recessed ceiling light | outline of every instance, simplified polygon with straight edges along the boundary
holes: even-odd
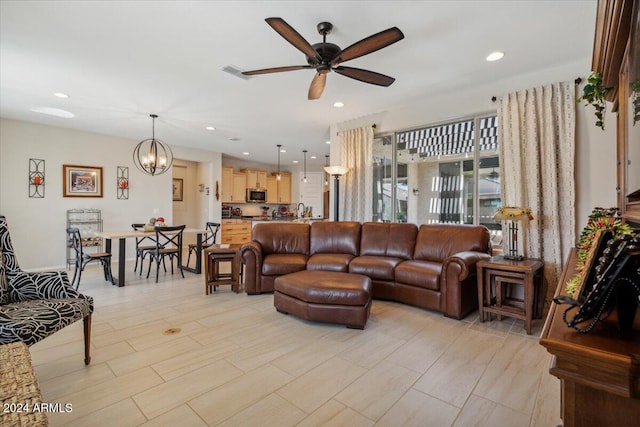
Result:
[[[300,161],[297,160],[293,160],[292,163],[296,164]]]
[[[280,151],[282,153],[286,153],[286,149],[281,148]]]
[[[65,93],[59,92],[55,92],[57,93],[53,93],[53,95],[59,98],[63,98],[65,99],[69,98],[69,95]]]
[[[231,141],[238,141],[241,139],[236,137],[232,137],[228,139]]]
[[[486,57],[486,61],[492,62],[495,61],[502,59],[504,56],[504,52],[498,51],[494,51],[496,52],[493,52]]]
[[[327,139],[326,144],[331,144],[331,142],[332,141],[328,140]]]
[[[314,159],[318,158],[316,157],[318,156],[312,156],[309,158]]]
[[[216,128],[212,126],[208,126],[204,129],[211,131],[215,130]]]
[[[344,106],[344,103],[339,101],[338,101],[333,104],[333,106],[336,108],[340,108]]]
[[[54,116],[64,118],[72,118],[76,116],[68,111],[60,109],[48,107],[35,107],[30,110],[35,112]]]
[[[251,153],[247,152],[243,152],[242,154],[246,156],[247,156]]]

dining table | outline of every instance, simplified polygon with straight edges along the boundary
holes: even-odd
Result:
[[[105,239],[105,251],[112,254],[112,241],[118,239],[118,275],[113,284],[121,287],[125,286],[126,240],[132,238],[141,238],[148,237],[155,238],[155,231],[124,230],[126,231],[105,231],[95,232],[96,236]],[[204,229],[190,228],[184,228],[183,234],[196,233],[196,260],[195,267],[192,268],[187,265],[182,265],[182,269],[197,274],[201,274],[202,270],[202,250],[203,234],[205,237],[209,230]],[[182,254],[180,251],[179,256],[179,262],[182,263]]]

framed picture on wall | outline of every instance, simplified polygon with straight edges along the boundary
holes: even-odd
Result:
[[[183,201],[183,179],[179,178],[173,178],[173,201]]]
[[[102,178],[103,168],[95,166],[63,165],[63,197],[103,197],[103,180]]]

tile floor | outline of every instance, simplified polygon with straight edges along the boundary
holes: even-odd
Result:
[[[186,279],[161,273],[160,282],[138,278],[127,265],[128,286],[118,289],[103,281],[97,268],[88,267],[82,279],[81,291],[95,298],[92,343],[92,364],[86,368],[83,362],[82,322],[78,322],[30,348],[44,403],[72,403],[72,412],[49,414],[50,426],[325,426],[555,426],[561,423],[559,381],[548,373],[550,357],[538,342],[543,320],[534,321],[534,335],[525,335],[522,321],[510,320],[479,323],[477,313],[461,321],[445,318],[440,314],[402,304],[375,300],[366,330],[353,330],[337,325],[308,322],[275,312],[272,295],[250,296],[232,293],[227,286],[206,297],[203,276],[185,272]],[[181,332],[169,334],[166,330],[178,327]]]

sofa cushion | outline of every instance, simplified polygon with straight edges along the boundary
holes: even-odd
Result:
[[[453,255],[459,252],[468,251],[488,252],[490,245],[490,236],[487,228],[483,226],[452,224],[425,224],[420,226],[412,259],[440,262]]]
[[[380,223],[370,222],[362,224],[361,233],[360,255],[390,257],[404,259],[411,259],[413,255],[417,232],[417,226],[413,224]]]
[[[252,230],[252,240],[260,244],[264,255],[275,254],[290,254],[294,253],[306,255],[309,255],[309,230],[310,228],[308,224],[292,223],[277,223],[277,227],[270,223],[258,223]]]
[[[321,253],[336,254],[349,254],[356,257],[359,253],[361,223],[355,222],[346,222],[318,221],[312,223],[310,230],[311,241],[310,246],[310,255]]]
[[[308,258],[306,255],[298,254],[272,254],[264,257],[262,268],[262,274],[268,276],[289,274],[295,272],[305,270],[306,263]]]
[[[92,310],[91,303],[88,299],[80,298],[37,300],[7,304],[0,307],[0,345],[23,340],[27,345],[32,345],[68,325],[89,315]]]
[[[440,291],[440,278],[442,270],[442,263],[437,262],[413,260],[409,260],[401,263],[395,268],[395,280],[402,283],[436,291]]]
[[[350,254],[343,254],[339,253],[333,254],[328,254],[320,253],[311,256],[307,262],[307,270],[316,270],[340,272],[348,272],[350,261],[355,257]]]
[[[352,259],[349,265],[349,273],[360,274],[368,276],[373,280],[394,280],[394,268],[404,260],[400,258],[377,256],[359,256]]]

